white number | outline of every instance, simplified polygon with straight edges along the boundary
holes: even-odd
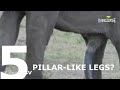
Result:
[[[27,50],[26,46],[2,46],[2,66],[7,65],[14,65],[18,67],[18,72],[17,73],[13,75],[9,75],[2,72],[1,73],[1,79],[22,79],[26,76],[28,69],[26,62],[24,60],[17,58],[12,58],[10,57],[10,53],[26,53],[27,51]]]

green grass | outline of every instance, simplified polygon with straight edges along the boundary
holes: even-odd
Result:
[[[69,60],[69,63],[81,63],[82,61],[80,59],[84,58],[80,56],[83,56],[83,53],[80,53],[80,52],[85,50],[80,46],[85,43],[83,41],[83,40],[80,35],[76,35],[72,33],[69,33],[57,31],[55,30],[50,40],[50,42],[46,50],[45,57],[46,61],[47,59],[50,64],[51,61],[55,62],[56,60],[62,63],[66,63],[64,62],[68,63]]]

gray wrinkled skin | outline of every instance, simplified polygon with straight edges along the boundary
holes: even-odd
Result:
[[[119,40],[120,34],[119,26],[120,12],[118,11],[21,11],[5,11],[2,16],[0,20],[0,50],[3,44],[4,45],[14,45],[16,41],[19,31],[19,26],[22,19],[26,14],[26,21],[27,19],[26,28],[26,33],[27,38],[26,43],[28,51],[26,57],[26,61],[28,65],[29,70],[31,71],[32,69],[32,64],[42,64],[43,62],[44,52],[51,36],[54,28],[55,28],[62,31],[68,32],[72,32],[77,33],[82,35],[86,43],[87,47],[85,58],[85,63],[87,66],[87,70],[85,72],[85,78],[88,79],[101,79],[102,77],[101,72],[100,70],[96,71],[89,71],[88,66],[90,63],[93,67],[93,64],[101,64],[103,59],[104,51],[106,45],[107,39],[110,39],[115,47],[118,53],[119,58],[120,56],[120,38]],[[106,18],[107,15],[109,15],[116,18],[116,23],[98,23],[98,18]],[[42,77],[42,71],[33,71],[31,75],[27,76],[26,75],[26,79],[41,79]],[[1,49],[0,51],[0,59],[1,57]]]

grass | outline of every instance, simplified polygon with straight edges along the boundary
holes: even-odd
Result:
[[[49,65],[56,64],[63,64],[63,65],[75,63],[78,64],[83,64],[84,60],[84,55],[86,48],[85,42],[81,36],[82,35],[71,33],[63,32],[56,30],[54,30],[53,34],[47,47],[45,54],[44,63],[47,64],[51,64]],[[118,59],[117,53],[115,49],[111,43],[112,42],[108,41],[103,61],[103,64],[113,64],[115,65],[114,70],[110,71],[103,71],[103,79],[120,79],[120,73]],[[84,72],[82,71],[69,71],[66,70],[62,71],[45,71],[43,72],[45,80],[46,79],[83,79],[84,77]],[[21,25],[20,32],[16,45],[25,45],[25,38],[26,40],[25,31],[25,19],[24,19]],[[16,68],[13,66],[9,66],[6,71],[8,73],[16,72]],[[18,57],[23,59],[25,58],[25,54],[14,54],[13,57]]]

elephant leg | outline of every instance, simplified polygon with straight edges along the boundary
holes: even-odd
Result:
[[[93,61],[93,64],[100,64],[98,65],[102,64],[103,56],[104,58],[104,53],[107,41],[107,38],[101,38],[100,45],[97,50],[94,57],[95,57]],[[101,70],[93,70],[93,74],[92,72],[93,79],[102,79],[102,74]]]
[[[101,70],[89,70],[89,65],[91,65],[93,67],[94,64],[98,64],[98,65],[102,64],[102,61],[104,54],[105,47],[107,42],[107,38],[105,36],[101,35],[96,35],[90,36],[88,34],[85,38],[83,35],[83,37],[87,45],[87,51],[86,49],[85,59],[84,63],[86,64],[85,77],[87,79],[101,79],[102,77],[102,75]]]
[[[117,35],[113,38],[112,36],[110,39],[113,45],[114,45],[118,55],[119,59],[119,64],[120,62],[120,35]]]
[[[111,26],[111,27],[108,38],[110,39],[113,45],[114,45],[118,55],[119,59],[119,64],[120,62],[120,20],[118,18],[118,21],[114,24],[109,25]],[[119,18],[120,18],[120,17],[116,17]]]
[[[26,34],[27,32],[26,39],[27,49],[26,62],[28,66],[28,71],[32,71],[32,73],[27,75],[26,75],[25,79],[40,79],[44,78],[42,76],[42,70],[38,70],[38,68],[34,70],[33,69],[33,64],[40,65],[38,64],[43,64],[44,54],[45,50],[51,35],[52,35],[53,30],[56,22],[57,20],[58,12],[50,12],[34,11],[29,11],[27,12],[26,13],[27,24],[26,27],[27,31]]]
[[[8,45],[6,46],[10,45],[14,45],[18,36],[19,28],[20,23],[24,15],[22,13],[20,14],[19,12],[15,11],[4,11],[3,14],[0,19],[0,71],[4,71],[5,69],[5,65],[3,68],[1,64],[2,64],[2,46],[4,45]]]

